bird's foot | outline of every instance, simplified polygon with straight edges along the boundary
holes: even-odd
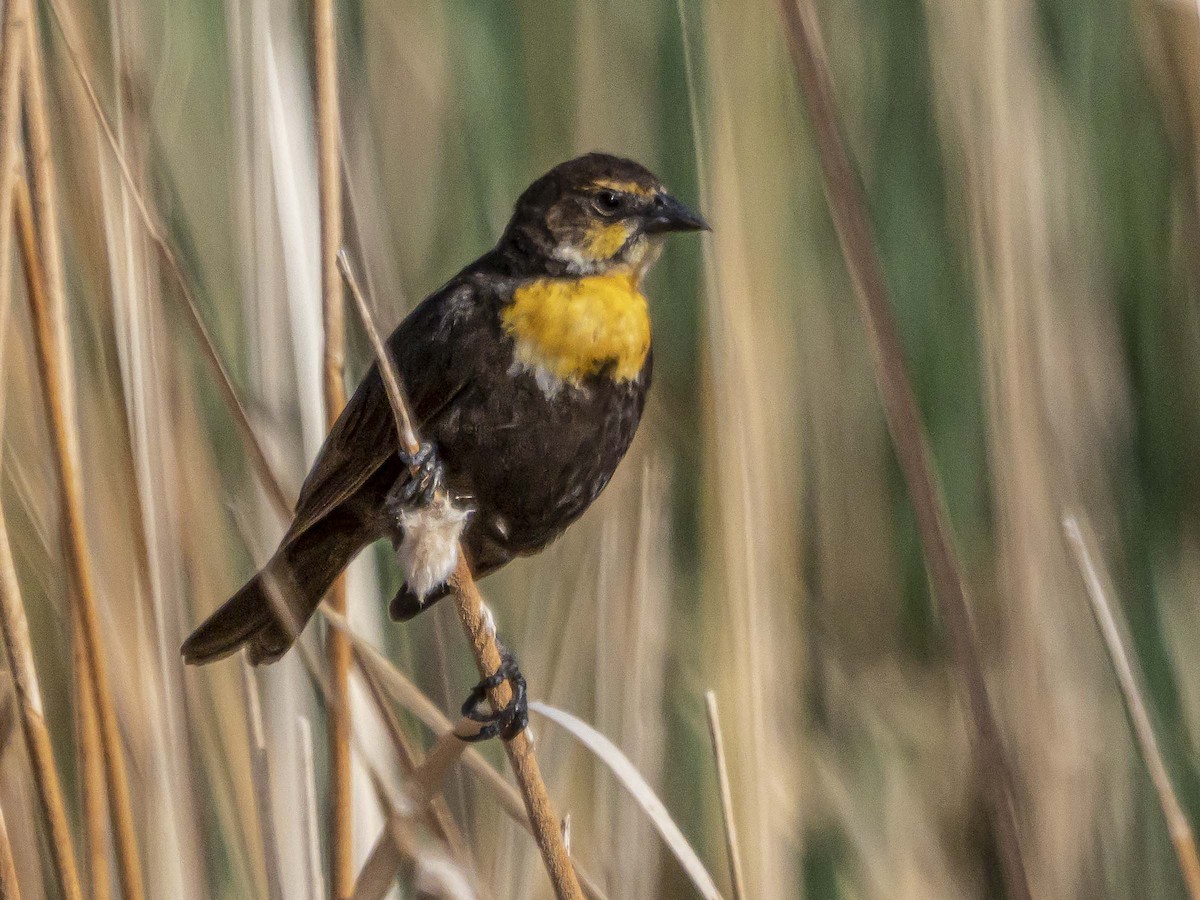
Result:
[[[398,455],[406,471],[387,494],[386,503],[394,518],[398,518],[400,511],[404,509],[424,508],[432,505],[436,496],[445,486],[445,471],[434,443],[424,441],[415,454],[401,448]]]
[[[472,690],[461,710],[463,716],[482,726],[477,733],[461,739],[471,743],[487,740],[497,736],[508,742],[525,729],[528,723],[528,703],[526,682],[512,654],[506,648],[501,648],[501,665],[496,672],[480,681]],[[480,708],[487,702],[489,692],[505,681],[511,682],[512,698],[505,707],[496,711],[487,711]]]

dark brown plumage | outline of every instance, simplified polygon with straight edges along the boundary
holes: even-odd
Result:
[[[633,161],[591,153],[558,166],[524,192],[498,245],[422,302],[387,339],[422,437],[436,446],[452,498],[473,510],[461,538],[474,573],[480,578],[517,557],[541,550],[582,514],[604,488],[631,443],[642,413],[653,370],[646,323],[645,347],[635,347],[640,276],[653,261],[660,233],[708,227],[664,191],[655,176]],[[334,579],[363,547],[383,537],[399,543],[402,537],[390,496],[410,476],[399,458],[394,422],[377,367],[371,367],[327,438],[303,486],[291,526],[270,562],[188,638],[181,650],[187,663],[207,663],[246,645],[255,664],[275,660],[287,650]],[[422,599],[403,588],[391,605],[392,617],[406,620],[445,594],[444,584]],[[591,331],[569,318],[577,308],[598,319]],[[610,359],[595,356],[609,346],[608,341],[621,350]],[[513,314],[519,297],[522,316]]]

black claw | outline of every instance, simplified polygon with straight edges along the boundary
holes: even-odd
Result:
[[[528,726],[528,708],[527,685],[512,654],[505,649],[501,653],[501,666],[495,673],[483,679],[473,688],[461,709],[462,716],[482,725],[478,732],[462,740],[472,743],[483,741],[498,736],[508,742]],[[504,708],[494,712],[482,709],[488,698],[489,692],[505,681],[510,681],[512,690],[512,698]]]
[[[395,515],[402,508],[418,508],[431,505],[437,493],[445,487],[445,475],[443,466],[434,444],[425,441],[415,454],[402,449],[398,453],[399,458],[406,471],[389,493],[387,500]]]

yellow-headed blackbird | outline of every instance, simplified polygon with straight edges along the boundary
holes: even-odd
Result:
[[[390,605],[392,618],[405,621],[447,593],[459,537],[475,575],[484,576],[518,556],[538,552],[578,518],[605,487],[629,447],[642,414],[652,370],[650,322],[640,283],[660,251],[662,234],[708,228],[703,220],[670,195],[652,173],[635,162],[595,152],[558,165],[524,191],[498,244],[421,303],[393,332],[387,344],[404,384],[417,428],[427,443],[415,459],[398,450],[394,420],[378,369],[373,365],[332,429],[303,485],[293,522],[269,563],[186,639],[181,652],[189,664],[216,660],[245,645],[253,663],[271,662],[287,651],[333,581],[363,547],[385,536],[396,544],[407,581]],[[432,506],[442,484],[465,515]]]

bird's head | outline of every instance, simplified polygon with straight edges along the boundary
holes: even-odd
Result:
[[[523,251],[523,255],[539,258],[546,265],[547,274],[588,275],[627,270],[641,277],[657,257],[662,237],[670,232],[708,230],[706,221],[668,193],[657,177],[637,162],[601,153],[591,153],[560,164],[532,184],[519,198],[505,235],[505,241]]]

